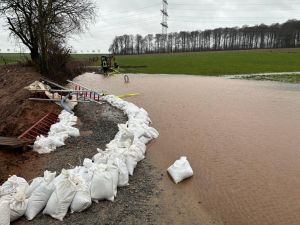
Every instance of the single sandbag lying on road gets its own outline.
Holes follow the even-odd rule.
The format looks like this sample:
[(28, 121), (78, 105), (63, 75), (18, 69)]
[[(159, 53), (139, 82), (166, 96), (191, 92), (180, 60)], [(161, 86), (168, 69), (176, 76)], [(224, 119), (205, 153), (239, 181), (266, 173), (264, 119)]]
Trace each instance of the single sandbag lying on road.
[(193, 171), (187, 159), (188, 158), (184, 156), (177, 160), (176, 160), (174, 164), (167, 169), (169, 170), (167, 170), (170, 175), (175, 183), (177, 184), (185, 179), (190, 177), (193, 176)]
[(50, 171), (45, 171), (42, 180), (39, 185), (35, 189), (30, 196), (28, 200), (28, 206), (25, 215), (28, 220), (31, 220), (35, 218), (42, 210), (47, 204), (47, 203), (55, 188), (53, 181), (56, 175), (56, 172), (52, 173), (48, 172)]
[(10, 208), (9, 204), (10, 205), (9, 201), (3, 198), (1, 199), (0, 200), (0, 225), (10, 225)]
[(52, 194), (43, 212), (43, 213), (51, 216), (52, 217), (61, 221), (63, 221), (63, 219), (67, 213), (68, 209), (69, 208), (76, 193), (76, 185), (73, 181), (70, 172), (66, 170), (62, 170), (61, 174), (55, 181), (56, 186), (55, 190)]

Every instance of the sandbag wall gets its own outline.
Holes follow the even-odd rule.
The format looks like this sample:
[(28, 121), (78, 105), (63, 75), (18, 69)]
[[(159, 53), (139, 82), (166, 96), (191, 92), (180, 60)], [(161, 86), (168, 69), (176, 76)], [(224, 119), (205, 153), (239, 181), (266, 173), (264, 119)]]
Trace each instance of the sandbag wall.
[[(82, 166), (66, 170), (64, 168), (59, 176), (46, 170), (43, 177), (35, 178), (29, 185), (25, 179), (15, 176), (10, 177), (0, 188), (0, 225), (7, 225), (25, 215), (28, 220), (32, 220), (41, 212), (59, 220), (63, 219), (70, 209), (71, 213), (82, 212), (92, 205), (92, 202), (98, 202), (102, 200), (114, 201), (118, 187), (129, 185), (129, 176), (132, 176), (137, 163), (145, 158), (146, 148), (146, 144), (151, 140), (159, 136), (158, 132), (150, 126), (151, 121), (147, 112), (133, 104), (125, 101), (114, 96), (106, 96), (102, 99), (121, 110), (129, 117), (127, 123), (118, 125), (119, 130), (114, 139), (107, 145), (105, 150), (98, 149), (98, 153), (94, 155), (92, 159), (85, 159)], [(60, 123), (50, 131), (49, 136), (54, 138), (41, 137), (36, 140), (36, 151), (42, 153), (51, 152), (69, 136), (76, 136), (80, 134), (76, 130), (72, 129), (76, 119), (74, 116), (63, 111), (60, 117)]]

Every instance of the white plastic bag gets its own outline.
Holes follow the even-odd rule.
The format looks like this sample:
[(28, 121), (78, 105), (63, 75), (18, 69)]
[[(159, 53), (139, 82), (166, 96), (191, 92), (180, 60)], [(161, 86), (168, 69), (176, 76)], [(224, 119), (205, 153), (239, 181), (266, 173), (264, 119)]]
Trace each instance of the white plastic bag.
[(57, 178), (57, 181), (55, 190), (52, 194), (43, 212), (43, 213), (51, 216), (52, 217), (61, 221), (63, 221), (63, 219), (67, 213), (68, 209), (69, 208), (76, 193), (76, 184), (73, 182), (69, 171), (65, 170), (63, 170), (60, 178)]
[(4, 199), (0, 199), (0, 225), (9, 225), (10, 223), (10, 206), (9, 206), (10, 204), (8, 200)]
[(91, 184), (91, 196), (92, 200), (96, 201), (101, 200), (105, 200), (114, 201), (114, 184), (112, 175), (110, 172), (106, 171), (105, 165), (97, 165), (98, 168), (95, 170)]
[(39, 185), (32, 193), (29, 199), (28, 200), (28, 206), (25, 215), (28, 220), (31, 220), (35, 218), (42, 209), (46, 206), (49, 199), (55, 189), (55, 187), (53, 181), (56, 175), (56, 173), (50, 173), (49, 171), (45, 171), (42, 180)]
[(193, 171), (187, 159), (188, 158), (184, 156), (177, 160), (176, 160), (174, 164), (168, 168), (168, 172), (176, 184), (177, 184), (185, 179), (190, 177), (193, 176)]

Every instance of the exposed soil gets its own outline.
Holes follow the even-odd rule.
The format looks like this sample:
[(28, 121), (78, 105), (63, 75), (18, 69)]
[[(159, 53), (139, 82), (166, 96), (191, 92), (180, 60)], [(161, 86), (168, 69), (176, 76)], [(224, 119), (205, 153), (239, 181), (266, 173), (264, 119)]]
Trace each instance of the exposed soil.
[(51, 111), (58, 113), (60, 109), (56, 104), (40, 102), (34, 102), (28, 100), (30, 93), (26, 90), (24, 88), (33, 82), (40, 79), (40, 74), (36, 72), (34, 68), (30, 67), (25, 67), (17, 65), (3, 67), (5, 66), (0, 67), (0, 136), (11, 137), (15, 137), (21, 134), (29, 128), (36, 122), (43, 117), (47, 113)]

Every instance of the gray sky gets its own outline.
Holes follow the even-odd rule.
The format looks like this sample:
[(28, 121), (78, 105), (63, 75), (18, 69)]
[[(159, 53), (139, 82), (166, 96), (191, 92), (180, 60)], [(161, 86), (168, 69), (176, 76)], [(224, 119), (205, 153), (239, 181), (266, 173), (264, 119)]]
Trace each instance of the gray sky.
[[(254, 25), (262, 23), (269, 24), (278, 22), (281, 23), (289, 19), (300, 19), (300, 0), (255, 0), (251, 1), (231, 0), (169, 0), (169, 5), (168, 9), (169, 17), (169, 32), (184, 30), (188, 31), (210, 29), (218, 27), (229, 27), (247, 25)], [(162, 6), (161, 0), (96, 0), (98, 7), (98, 17), (96, 22), (90, 25), (89, 30), (84, 33), (79, 35), (75, 35), (69, 40), (69, 44), (78, 52), (88, 52), (101, 50), (101, 52), (107, 52), (110, 45), (115, 35), (132, 34), (140, 34), (157, 33), (161, 32), (161, 15), (160, 10)], [(6, 52), (8, 48), (12, 51), (20, 51), (20, 45), (18, 46), (15, 41), (10, 38), (6, 30), (3, 27), (0, 33), (0, 48), (2, 52)], [(0, 24), (3, 25), (3, 20)]]

